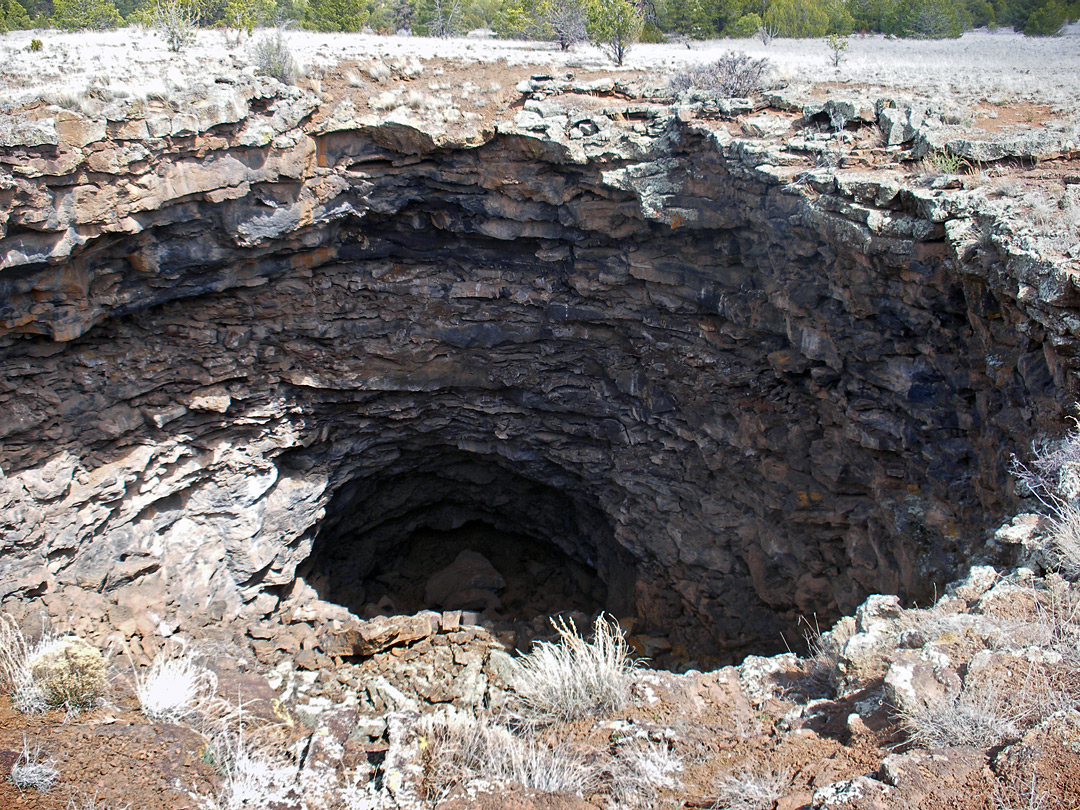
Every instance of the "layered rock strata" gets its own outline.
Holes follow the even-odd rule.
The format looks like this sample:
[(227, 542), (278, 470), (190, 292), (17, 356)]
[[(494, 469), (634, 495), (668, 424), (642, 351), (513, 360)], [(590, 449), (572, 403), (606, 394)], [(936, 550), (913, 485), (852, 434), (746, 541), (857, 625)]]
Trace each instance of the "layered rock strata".
[[(267, 80), (189, 112), (121, 110), (101, 121), (68, 114), (6, 129), (0, 160), (0, 363), (1, 596), (9, 607), (39, 595), (57, 612), (75, 589), (155, 617), (143, 635), (237, 619), (250, 627), (304, 601), (347, 589), (418, 528), (451, 529), (473, 520), (551, 542), (606, 583), (606, 607), (703, 653), (729, 656), (779, 647), (803, 616), (848, 613), (871, 591), (923, 598), (980, 551), (986, 528), (1007, 509), (1009, 456), (1056, 421), (1074, 390), (1076, 292), (1068, 263), (1044, 260), (978, 212), (966, 191), (913, 186), (895, 164), (898, 150), (921, 142), (910, 113), (887, 101), (873, 108), (696, 105), (604, 101), (538, 80), (524, 85), (525, 107), (493, 128), (449, 135), (358, 115), (354, 98), (328, 102)], [(814, 157), (843, 149), (848, 168), (813, 168)]]

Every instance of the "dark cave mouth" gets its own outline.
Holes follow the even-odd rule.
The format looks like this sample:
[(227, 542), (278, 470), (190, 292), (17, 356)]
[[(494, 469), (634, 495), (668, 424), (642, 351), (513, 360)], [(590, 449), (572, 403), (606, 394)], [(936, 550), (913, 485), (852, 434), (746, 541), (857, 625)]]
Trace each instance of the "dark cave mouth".
[(514, 629), (516, 642), (548, 633), (547, 617), (562, 614), (591, 617), (607, 608), (607, 587), (594, 568), (571, 557), (552, 543), (517, 533), (504, 531), (486, 522), (473, 520), (455, 529), (420, 528), (380, 559), (345, 606), (360, 616), (413, 614), (423, 610), (467, 612), (485, 618), (501, 627)]
[(464, 611), (473, 622), (486, 625), (520, 649), (528, 649), (533, 640), (552, 636), (551, 616), (570, 616), (584, 632), (600, 612), (637, 623), (635, 597), (638, 563), (615, 542), (612, 523), (588, 487), (569, 472), (534, 461), (524, 464), (523, 472), (496, 455), (430, 447), (402, 454), (390, 464), (372, 474), (356, 476), (337, 488), (316, 531), (311, 554), (298, 571), (324, 600), (343, 606), (362, 619), (383, 615), (411, 615), (423, 610)]

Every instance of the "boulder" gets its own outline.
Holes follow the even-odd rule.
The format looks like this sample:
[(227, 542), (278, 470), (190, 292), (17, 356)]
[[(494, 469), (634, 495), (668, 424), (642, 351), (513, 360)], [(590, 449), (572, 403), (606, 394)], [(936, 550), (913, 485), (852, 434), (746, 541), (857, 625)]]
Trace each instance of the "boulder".
[(477, 610), (490, 609), (498, 606), (498, 593), (506, 587), (506, 582), (486, 557), (478, 552), (467, 549), (461, 552), (450, 565), (433, 575), (426, 584), (425, 597), (427, 604), (453, 610)]

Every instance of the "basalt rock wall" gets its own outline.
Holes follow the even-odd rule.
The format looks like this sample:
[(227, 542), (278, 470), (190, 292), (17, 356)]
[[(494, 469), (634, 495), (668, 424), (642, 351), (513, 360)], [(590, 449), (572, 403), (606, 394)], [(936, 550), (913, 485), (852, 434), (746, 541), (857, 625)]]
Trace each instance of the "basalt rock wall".
[(267, 83), (213, 115), (99, 122), (61, 116), (9, 135), (0, 157), (3, 269), (0, 273), (0, 595), (11, 609), (39, 596), (56, 613), (89, 591), (114, 607), (113, 626), (147, 612), (168, 627), (263, 621), (296, 599), (347, 587), (418, 527), (453, 528), (473, 520), (554, 543), (607, 583), (607, 608), (703, 652), (730, 655), (774, 649), (802, 616), (849, 612), (871, 591), (920, 599), (982, 551), (987, 529), (1010, 505), (1007, 458), (1056, 422), (1073, 391), (1075, 290), (1065, 270), (1018, 249), (974, 212), (962, 191), (930, 191), (868, 168), (798, 172), (775, 122), (799, 126), (797, 116), (775, 114), (771, 137), (659, 105), (579, 113), (536, 105), (490, 130), (454, 139), (320, 109), (313, 96)]

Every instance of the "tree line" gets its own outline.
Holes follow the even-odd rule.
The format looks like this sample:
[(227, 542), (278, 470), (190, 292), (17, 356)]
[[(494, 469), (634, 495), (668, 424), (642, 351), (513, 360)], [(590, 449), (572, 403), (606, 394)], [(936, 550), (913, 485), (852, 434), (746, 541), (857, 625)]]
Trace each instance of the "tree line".
[[(1056, 35), (1065, 23), (1080, 19), (1080, 0), (182, 0), (199, 26), (242, 29), (288, 22), (321, 32), (370, 30), (380, 33), (410, 32), (417, 35), (442, 36), (462, 34), (475, 29), (491, 29), (497, 36), (548, 39), (567, 47), (581, 40), (618, 43), (625, 37), (657, 42), (674, 35), (703, 39), (721, 37), (818, 37), (866, 32), (917, 38), (950, 38), (977, 27), (1008, 27), (1029, 35)], [(69, 30), (112, 28), (127, 23), (151, 23), (158, 0), (0, 0), (0, 32), (16, 28), (53, 27)]]

